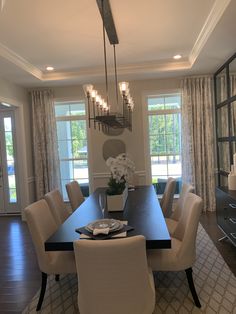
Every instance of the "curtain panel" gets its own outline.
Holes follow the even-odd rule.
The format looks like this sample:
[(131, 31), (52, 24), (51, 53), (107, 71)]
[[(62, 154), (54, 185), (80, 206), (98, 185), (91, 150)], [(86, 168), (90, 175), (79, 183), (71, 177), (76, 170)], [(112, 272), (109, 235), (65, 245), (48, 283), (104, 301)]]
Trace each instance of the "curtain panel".
[(52, 90), (36, 90), (31, 92), (32, 106), (33, 137), (34, 164), (36, 188), (36, 198), (40, 199), (48, 192), (60, 186), (60, 172), (58, 152), (57, 141), (56, 124), (53, 94)]
[(213, 90), (211, 77), (192, 77), (182, 79), (182, 162), (183, 181), (194, 185), (196, 194), (202, 197), (204, 205), (202, 210), (215, 211), (215, 166), (214, 155), (215, 151), (214, 140), (214, 123)]

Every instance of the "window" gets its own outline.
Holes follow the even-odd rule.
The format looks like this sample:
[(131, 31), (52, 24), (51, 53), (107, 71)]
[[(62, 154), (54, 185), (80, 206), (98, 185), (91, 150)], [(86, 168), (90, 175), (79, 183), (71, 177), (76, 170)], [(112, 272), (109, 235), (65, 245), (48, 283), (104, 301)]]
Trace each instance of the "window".
[[(150, 151), (151, 170), (152, 182), (157, 190), (157, 194), (163, 194), (167, 178), (170, 176), (176, 178), (178, 183), (181, 181), (181, 115), (180, 111), (181, 107), (181, 98), (180, 94), (167, 94), (169, 95), (148, 96), (147, 100), (148, 112), (149, 147)], [(177, 184), (176, 193), (179, 193), (179, 184)]]
[(61, 103), (57, 102), (55, 105), (55, 110), (57, 125), (58, 146), (60, 163), (61, 181), (61, 186), (64, 200), (69, 200), (66, 191), (65, 184), (73, 180), (77, 180), (80, 183), (83, 194), (87, 197), (88, 193), (89, 180), (88, 167), (87, 130), (85, 104), (84, 102), (65, 102)]
[(9, 196), (8, 200), (10, 204), (11, 203), (16, 203), (17, 201), (16, 184), (16, 180), (14, 162), (14, 151), (13, 138), (12, 121), (12, 117), (10, 116), (8, 117), (4, 117), (3, 121), (4, 121), (5, 144), (6, 154), (6, 159), (8, 176)]

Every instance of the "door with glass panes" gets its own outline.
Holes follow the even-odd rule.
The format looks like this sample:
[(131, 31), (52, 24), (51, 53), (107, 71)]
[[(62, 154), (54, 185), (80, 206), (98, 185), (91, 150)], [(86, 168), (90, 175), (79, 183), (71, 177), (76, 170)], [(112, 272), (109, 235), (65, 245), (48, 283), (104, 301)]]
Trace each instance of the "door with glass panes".
[(17, 175), (16, 150), (15, 139), (14, 114), (14, 110), (10, 110), (8, 111), (4, 110), (0, 110), (0, 214), (20, 212), (20, 206), (18, 190)]

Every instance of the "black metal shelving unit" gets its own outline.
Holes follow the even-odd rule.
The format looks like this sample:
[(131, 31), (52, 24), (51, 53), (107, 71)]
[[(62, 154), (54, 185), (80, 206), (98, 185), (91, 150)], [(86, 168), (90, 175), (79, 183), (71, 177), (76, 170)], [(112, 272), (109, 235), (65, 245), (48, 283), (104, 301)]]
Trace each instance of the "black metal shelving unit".
[(231, 169), (231, 165), (233, 164), (233, 156), (236, 152), (236, 86), (232, 85), (236, 82), (233, 78), (233, 75), (236, 75), (236, 53), (231, 57), (218, 69), (214, 75), (214, 90), (215, 106), (216, 128), (217, 169), (218, 167), (217, 176), (216, 200), (217, 220), (218, 225), (226, 236), (221, 239), (228, 238), (236, 247), (236, 191), (232, 191), (228, 189), (228, 175)]

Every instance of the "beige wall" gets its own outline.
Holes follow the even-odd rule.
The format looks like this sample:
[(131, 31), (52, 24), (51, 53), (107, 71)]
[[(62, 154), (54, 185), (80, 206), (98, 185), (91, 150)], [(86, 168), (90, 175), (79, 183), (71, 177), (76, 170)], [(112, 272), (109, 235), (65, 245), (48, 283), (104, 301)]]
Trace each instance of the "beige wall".
[[(122, 135), (116, 136), (108, 136), (92, 128), (89, 131), (90, 141), (91, 145), (90, 149), (91, 163), (91, 182), (94, 188), (100, 185), (105, 185), (109, 174), (109, 170), (106, 165), (102, 155), (102, 149), (104, 142), (108, 139), (119, 139), (125, 142), (126, 146), (126, 151), (128, 152), (135, 163), (137, 173), (139, 177), (140, 183), (148, 183), (148, 179), (146, 175), (146, 164), (147, 148), (145, 144), (145, 138), (144, 127), (145, 121), (144, 98), (145, 94), (152, 94), (153, 92), (162, 93), (179, 90), (180, 88), (180, 78), (175, 78), (171, 79), (148, 80), (140, 81), (134, 81), (130, 82), (130, 91), (135, 103), (135, 107), (133, 115), (133, 131), (131, 132), (125, 130)], [(81, 100), (85, 98), (83, 91), (81, 86), (66, 86), (64, 87), (57, 87), (53, 88), (55, 98), (58, 100)], [(104, 85), (98, 85), (93, 85), (101, 94), (105, 95), (104, 90)], [(109, 96), (112, 100), (112, 95)]]

